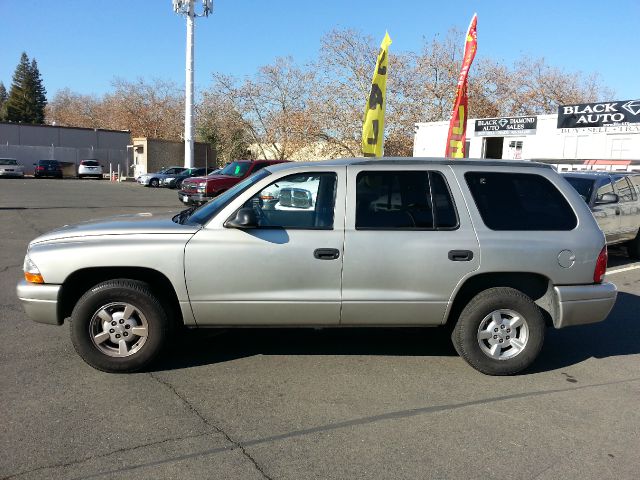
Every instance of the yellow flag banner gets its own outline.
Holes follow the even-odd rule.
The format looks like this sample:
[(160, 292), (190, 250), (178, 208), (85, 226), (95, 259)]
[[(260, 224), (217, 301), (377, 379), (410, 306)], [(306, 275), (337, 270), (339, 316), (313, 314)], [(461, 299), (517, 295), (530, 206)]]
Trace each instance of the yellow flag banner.
[(449, 127), (446, 146), (445, 156), (448, 158), (464, 158), (465, 154), (466, 131), (466, 127), (468, 116), (468, 106), (467, 87), (469, 71), (477, 50), (477, 15), (474, 14), (467, 32), (462, 67), (458, 80), (452, 114)]
[(386, 32), (385, 36), (381, 44), (372, 81), (372, 85), (366, 106), (363, 123), (362, 140), (362, 152), (365, 157), (382, 157), (383, 153), (384, 129), (384, 117), (386, 105), (386, 90), (388, 59), (388, 51), (389, 45), (393, 42)]

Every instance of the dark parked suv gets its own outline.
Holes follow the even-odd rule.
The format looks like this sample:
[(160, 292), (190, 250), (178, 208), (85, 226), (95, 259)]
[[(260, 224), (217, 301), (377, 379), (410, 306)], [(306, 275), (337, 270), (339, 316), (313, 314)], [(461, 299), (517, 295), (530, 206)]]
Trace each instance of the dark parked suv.
[(63, 173), (60, 164), (57, 160), (39, 160), (35, 165), (34, 176), (35, 178), (50, 177), (63, 178)]

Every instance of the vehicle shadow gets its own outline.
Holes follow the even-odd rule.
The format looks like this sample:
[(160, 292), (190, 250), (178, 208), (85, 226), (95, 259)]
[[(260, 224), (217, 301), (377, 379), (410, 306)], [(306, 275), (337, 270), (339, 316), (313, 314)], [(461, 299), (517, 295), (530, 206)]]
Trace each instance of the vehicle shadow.
[[(341, 328), (317, 330), (304, 328), (240, 328), (236, 329), (213, 329), (190, 331), (175, 340), (161, 360), (151, 368), (155, 371), (164, 371), (225, 362), (257, 355), (308, 355), (433, 356), (453, 356), (457, 355), (451, 344), (448, 330), (441, 328)], [(592, 357), (596, 358), (640, 354), (640, 324), (637, 313), (640, 309), (640, 296), (620, 291), (615, 307), (606, 320), (596, 324), (572, 327), (560, 330), (548, 329), (543, 349), (535, 364), (522, 374), (537, 373), (564, 368), (581, 362)]]
[(174, 342), (163, 357), (151, 368), (155, 371), (171, 370), (218, 363), (258, 355), (332, 355), (419, 356), (453, 356), (457, 355), (451, 343), (448, 332), (440, 328), (358, 328), (329, 328), (320, 330), (308, 328), (258, 328), (204, 329), (185, 332), (181, 337)]
[(607, 268), (612, 269), (610, 268), (622, 267), (636, 262), (637, 260), (630, 258), (628, 255), (626, 247), (617, 245), (613, 246), (608, 246), (608, 261)]
[(640, 296), (624, 292), (619, 292), (614, 308), (605, 321), (595, 324), (571, 327), (559, 330), (548, 329), (543, 349), (537, 361), (524, 373), (534, 373), (567, 367), (583, 361), (589, 358), (603, 358), (628, 355), (640, 354), (640, 323), (638, 313), (640, 309)]

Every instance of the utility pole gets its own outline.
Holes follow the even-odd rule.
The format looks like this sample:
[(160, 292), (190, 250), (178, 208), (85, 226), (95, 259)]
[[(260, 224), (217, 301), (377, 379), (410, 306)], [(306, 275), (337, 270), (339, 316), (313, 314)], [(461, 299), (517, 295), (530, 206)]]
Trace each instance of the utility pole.
[(184, 163), (184, 168), (192, 168), (194, 165), (194, 141), (193, 137), (194, 123), (193, 109), (194, 103), (194, 82), (193, 78), (194, 70), (194, 37), (195, 17), (208, 17), (212, 10), (212, 0), (202, 0), (202, 5), (203, 11), (200, 15), (195, 13), (195, 0), (172, 0), (174, 11), (179, 14), (185, 15), (187, 23), (186, 50), (186, 73), (185, 96), (185, 123), (184, 140), (185, 144)]

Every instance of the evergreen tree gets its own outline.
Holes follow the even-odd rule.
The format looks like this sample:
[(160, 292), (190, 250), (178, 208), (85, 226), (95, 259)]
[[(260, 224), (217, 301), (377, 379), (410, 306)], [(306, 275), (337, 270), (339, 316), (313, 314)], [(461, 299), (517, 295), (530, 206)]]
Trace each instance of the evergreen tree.
[(40, 124), (44, 123), (44, 107), (46, 104), (46, 91), (44, 88), (36, 62), (30, 62), (27, 54), (23, 52), (20, 61), (14, 73), (10, 90), (7, 100), (5, 103), (6, 115), (5, 119), (12, 122), (33, 123)]
[(33, 123), (44, 124), (45, 118), (45, 107), (47, 103), (46, 94), (46, 90), (43, 83), (41, 75), (38, 68), (36, 59), (34, 58), (31, 63), (31, 74), (34, 87), (34, 92), (35, 118)]
[(8, 97), (6, 89), (3, 82), (0, 82), (0, 121), (4, 121), (5, 119), (5, 104), (7, 100)]

